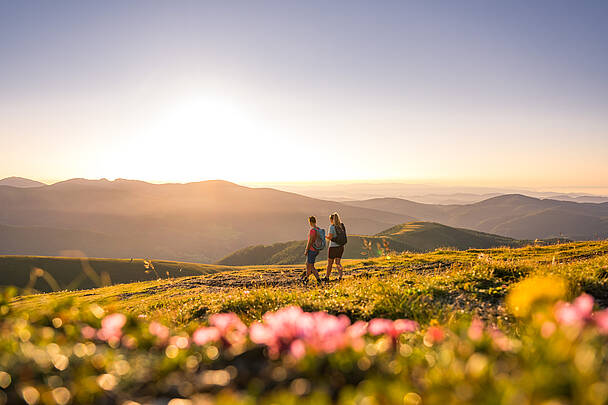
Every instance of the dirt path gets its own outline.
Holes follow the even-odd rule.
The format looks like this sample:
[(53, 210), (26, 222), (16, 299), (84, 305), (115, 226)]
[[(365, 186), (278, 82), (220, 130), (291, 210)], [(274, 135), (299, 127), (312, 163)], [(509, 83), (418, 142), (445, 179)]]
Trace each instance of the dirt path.
[[(275, 268), (270, 267), (264, 270), (249, 271), (243, 270), (227, 271), (206, 275), (183, 278), (178, 280), (174, 283), (161, 285), (152, 287), (139, 294), (149, 294), (169, 289), (192, 289), (203, 288), (209, 291), (220, 291), (226, 289), (241, 288), (278, 287), (286, 288), (303, 287), (315, 288), (317, 284), (313, 276), (310, 276), (309, 283), (305, 286), (300, 279), (304, 266), (294, 266)], [(426, 274), (443, 270), (451, 266), (452, 262), (434, 262), (414, 265), (410, 264), (382, 266), (376, 265), (361, 265), (345, 269), (344, 278), (357, 278), (382, 276), (397, 272), (406, 271), (416, 272), (420, 274)], [(333, 270), (331, 283), (338, 282), (336, 269)], [(324, 276), (324, 269), (319, 275)]]

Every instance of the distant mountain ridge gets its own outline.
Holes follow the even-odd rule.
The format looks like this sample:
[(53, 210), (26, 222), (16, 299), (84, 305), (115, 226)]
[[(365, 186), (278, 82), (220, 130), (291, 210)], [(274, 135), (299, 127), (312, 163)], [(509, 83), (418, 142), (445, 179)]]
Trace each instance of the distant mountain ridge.
[[(321, 225), (325, 224), (330, 213), (337, 210), (348, 218), (356, 232), (367, 233), (377, 232), (393, 224), (414, 219), (410, 216), (351, 206), (330, 201), (320, 200), (271, 189), (250, 188), (219, 180), (182, 184), (153, 184), (140, 181), (119, 179), (114, 181), (100, 180), (74, 179), (31, 189), (0, 186), (0, 224), (5, 227), (0, 234), (0, 253), (57, 255), (62, 250), (82, 250), (85, 255), (92, 257), (146, 257), (199, 262), (212, 262), (235, 250), (251, 244), (298, 238), (308, 230), (307, 217), (316, 214)], [(44, 229), (38, 233), (31, 228)], [(66, 235), (70, 230), (76, 236)]]
[[(377, 256), (381, 254), (385, 243), (390, 251), (402, 252), (406, 251), (415, 252), (425, 252), (444, 247), (462, 250), (471, 248), (518, 247), (531, 242), (515, 240), (511, 238), (465, 229), (449, 227), (438, 223), (426, 222), (411, 222), (394, 226), (376, 234), (368, 236), (360, 235), (348, 235), (348, 242), (345, 246), (344, 259), (358, 259)], [(302, 240), (265, 245), (252, 246), (236, 251), (216, 263), (220, 265), (278, 265), (303, 263), (306, 242)], [(327, 260), (327, 248), (319, 255), (319, 260)], [(372, 249), (365, 249), (364, 240), (368, 245)]]
[(461, 205), (437, 205), (417, 203), (397, 198), (380, 198), (361, 201), (351, 201), (345, 203), (354, 206), (376, 209), (413, 216), (421, 220), (439, 222), (447, 225), (507, 236), (517, 239), (527, 239), (564, 237), (575, 240), (587, 240), (608, 238), (608, 203), (583, 203), (545, 199), (540, 199), (518, 194), (496, 196), (477, 203)]
[(0, 186), (6, 186), (26, 188), (33, 187), (39, 187), (44, 186), (47, 184), (33, 180), (21, 177), (8, 177), (6, 178), (0, 179)]
[(359, 201), (335, 202), (267, 188), (250, 188), (219, 180), (190, 183), (154, 184), (136, 180), (99, 180), (73, 179), (52, 184), (28, 187), (0, 186), (0, 253), (57, 255), (66, 250), (79, 250), (89, 257), (149, 257), (192, 262), (213, 262), (243, 247), (304, 238), (308, 228), (306, 219), (310, 214), (318, 217), (320, 226), (326, 226), (328, 214), (337, 210), (349, 225), (349, 232), (364, 235), (374, 234), (397, 224), (415, 221), (437, 222), (454, 227), (507, 236), (516, 239), (544, 239), (562, 236), (574, 240), (588, 240), (608, 237), (608, 203), (584, 203), (533, 198), (522, 195), (502, 195), (471, 204), (425, 204), (397, 198), (378, 198)]

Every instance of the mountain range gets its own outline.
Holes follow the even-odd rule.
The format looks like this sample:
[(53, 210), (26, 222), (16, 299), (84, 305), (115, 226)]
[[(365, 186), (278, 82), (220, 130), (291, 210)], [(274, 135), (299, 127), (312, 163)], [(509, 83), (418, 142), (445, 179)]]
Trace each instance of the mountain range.
[(251, 188), (224, 181), (209, 181), (181, 184), (155, 184), (132, 180), (97, 180), (74, 179), (49, 185), (30, 186), (0, 185), (0, 254), (56, 255), (125, 258), (138, 257), (210, 263), (248, 246), (304, 239), (308, 231), (308, 215), (318, 216), (320, 226), (326, 227), (328, 214), (338, 210), (353, 235), (372, 235), (396, 225), (414, 221), (426, 221), (518, 239), (543, 239), (561, 237), (576, 240), (585, 240), (608, 237), (608, 203), (583, 203), (534, 198), (521, 195), (502, 195), (471, 204), (425, 204), (397, 198), (385, 198), (340, 202), (318, 199), (268, 188)]
[(296, 239), (308, 231), (308, 215), (317, 215), (320, 225), (326, 226), (328, 214), (337, 210), (349, 219), (354, 233), (375, 233), (392, 225), (415, 219), (405, 214), (397, 214), (306, 197), (296, 194), (263, 188), (250, 188), (223, 181), (210, 181), (182, 184), (153, 184), (145, 182), (119, 179), (114, 181), (73, 179), (68, 181), (37, 187), (27, 188), (0, 186), (0, 254), (58, 255), (66, 251), (81, 251), (77, 256), (126, 258), (133, 257), (147, 257), (200, 262), (212, 262), (246, 245)]
[(410, 215), (420, 220), (439, 222), (446, 225), (471, 229), (506, 236), (517, 239), (542, 239), (560, 237), (576, 240), (604, 239), (608, 237), (608, 203), (583, 203), (535, 198), (516, 194), (493, 197), (477, 203), (460, 205), (447, 205), (423, 204), (397, 198), (381, 198), (348, 202), (348, 205)]

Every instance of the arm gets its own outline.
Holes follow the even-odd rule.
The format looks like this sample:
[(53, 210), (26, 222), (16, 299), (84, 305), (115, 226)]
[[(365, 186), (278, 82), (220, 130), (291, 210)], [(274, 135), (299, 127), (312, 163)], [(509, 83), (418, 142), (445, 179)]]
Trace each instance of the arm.
[(326, 235), (326, 239), (330, 241), (331, 241), (335, 234), (331, 233), (333, 228), (334, 232), (335, 232), (335, 229), (333, 225), (331, 225), (329, 229), (327, 234)]

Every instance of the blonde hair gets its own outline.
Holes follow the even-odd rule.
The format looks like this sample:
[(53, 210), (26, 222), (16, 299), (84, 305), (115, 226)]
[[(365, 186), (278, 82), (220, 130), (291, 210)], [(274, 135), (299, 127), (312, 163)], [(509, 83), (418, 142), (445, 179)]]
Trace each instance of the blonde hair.
[(340, 218), (337, 212), (334, 212), (334, 213), (330, 215), (330, 221), (333, 221), (334, 226), (340, 226), (341, 224)]

